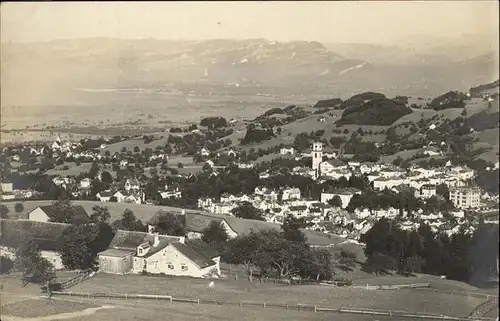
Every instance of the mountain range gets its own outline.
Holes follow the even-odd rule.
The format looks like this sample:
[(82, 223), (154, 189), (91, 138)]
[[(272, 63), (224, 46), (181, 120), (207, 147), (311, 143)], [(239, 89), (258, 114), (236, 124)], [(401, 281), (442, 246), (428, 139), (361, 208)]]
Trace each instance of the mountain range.
[(487, 48), (474, 51), (478, 55), (464, 54), (464, 59), (458, 58), (451, 44), (449, 51), (439, 50), (417, 53), (403, 46), (393, 45), (349, 44), (323, 44), (313, 41), (277, 42), (264, 39), (187, 41), (146, 39), (132, 40), (94, 38), (88, 39), (57, 40), (43, 43), (2, 43), (1, 53), (2, 83), (2, 104), (22, 104), (30, 99), (39, 104), (50, 104), (55, 97), (64, 98), (70, 103), (75, 97), (75, 90), (82, 89), (129, 88), (156, 89), (163, 88), (178, 89), (194, 83), (229, 89), (243, 86), (254, 93), (279, 88), (284, 92), (304, 95), (317, 94), (346, 97), (353, 93), (371, 90), (385, 93), (389, 95), (398, 94), (427, 96), (453, 89), (466, 90), (472, 86), (498, 78), (498, 53)]

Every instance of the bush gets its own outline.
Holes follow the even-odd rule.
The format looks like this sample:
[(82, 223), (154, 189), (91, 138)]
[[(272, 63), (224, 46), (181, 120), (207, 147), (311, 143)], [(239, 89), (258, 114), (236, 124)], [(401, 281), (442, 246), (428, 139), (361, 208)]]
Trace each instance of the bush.
[(14, 266), (14, 265), (13, 261), (9, 258), (5, 256), (0, 256), (0, 274), (6, 274), (10, 273)]
[(16, 203), (15, 205), (15, 209), (16, 213), (20, 213), (24, 211), (24, 207), (22, 203)]

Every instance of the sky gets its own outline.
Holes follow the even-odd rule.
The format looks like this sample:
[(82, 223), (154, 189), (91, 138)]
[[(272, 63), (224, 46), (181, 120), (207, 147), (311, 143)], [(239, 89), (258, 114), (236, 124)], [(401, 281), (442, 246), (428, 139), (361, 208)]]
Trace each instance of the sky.
[(464, 33), (489, 35), (498, 39), (498, 0), (482, 0), (478, 1), (390, 1), (357, 2), (353, 1), (263, 2), (107, 2), (2, 2), (1, 7), (1, 42), (44, 41), (65, 38), (99, 37), (173, 39), (262, 38), (278, 41), (304, 40), (308, 41), (386, 43), (412, 35), (428, 35), (450, 37), (459, 36)]

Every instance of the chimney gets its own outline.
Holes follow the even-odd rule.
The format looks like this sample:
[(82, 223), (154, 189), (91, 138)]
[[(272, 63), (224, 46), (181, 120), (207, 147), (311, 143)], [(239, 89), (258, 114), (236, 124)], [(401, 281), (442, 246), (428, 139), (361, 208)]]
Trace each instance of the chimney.
[(148, 223), (148, 232), (149, 234), (153, 234), (155, 229), (153, 225), (149, 225)]
[(159, 234), (160, 233), (156, 232), (154, 234), (154, 241), (153, 246), (155, 247), (159, 245)]

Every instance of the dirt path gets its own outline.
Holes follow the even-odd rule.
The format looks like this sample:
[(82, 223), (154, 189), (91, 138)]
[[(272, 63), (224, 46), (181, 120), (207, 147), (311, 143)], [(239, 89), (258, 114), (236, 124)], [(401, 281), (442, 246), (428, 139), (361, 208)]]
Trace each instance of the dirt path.
[(80, 311), (74, 312), (64, 313), (48, 316), (31, 318), (27, 318), (17, 317), (5, 315), (3, 316), (2, 320), (7, 321), (45, 321), (60, 320), (73, 318), (83, 316), (88, 316), (93, 314), (97, 311), (103, 309), (107, 309), (114, 308), (114, 306), (105, 306), (107, 305), (95, 308), (90, 308)]

